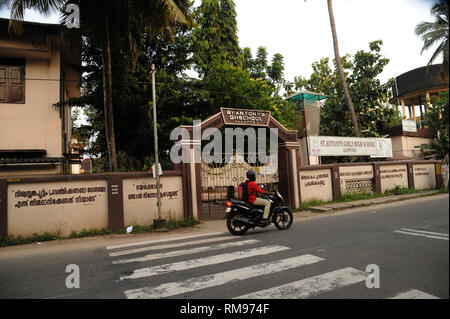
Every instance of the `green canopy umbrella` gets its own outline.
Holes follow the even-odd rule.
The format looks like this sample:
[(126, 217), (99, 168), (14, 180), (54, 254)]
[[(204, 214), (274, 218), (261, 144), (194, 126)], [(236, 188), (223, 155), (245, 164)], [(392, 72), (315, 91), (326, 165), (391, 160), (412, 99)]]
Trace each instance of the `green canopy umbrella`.
[(302, 101), (306, 100), (313, 101), (319, 101), (325, 99), (329, 98), (328, 97), (322, 94), (317, 93), (309, 91), (303, 90), (301, 90), (286, 98), (286, 100), (295, 101)]

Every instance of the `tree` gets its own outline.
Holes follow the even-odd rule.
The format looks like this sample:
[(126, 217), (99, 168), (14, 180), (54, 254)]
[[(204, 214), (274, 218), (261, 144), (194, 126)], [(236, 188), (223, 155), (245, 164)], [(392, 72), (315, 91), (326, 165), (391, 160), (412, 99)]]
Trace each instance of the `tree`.
[(448, 72), (449, 68), (449, 14), (448, 1), (444, 0), (433, 5), (431, 13), (434, 17), (434, 22), (422, 22), (417, 25), (415, 29), (416, 35), (421, 36), (424, 43), (421, 54), (426, 50), (430, 49), (433, 45), (438, 44), (428, 63), (429, 66), (436, 60), (438, 56), (442, 54), (443, 60), (441, 71), (441, 78), (448, 78), (449, 74)]
[[(205, 67), (209, 72), (197, 79), (188, 78), (185, 71), (190, 69), (195, 60), (193, 53), (197, 41), (202, 42), (201, 38), (194, 38), (195, 29), (191, 32), (184, 27), (180, 27), (172, 42), (165, 41), (163, 37), (159, 36), (152, 40), (145, 33), (141, 33), (141, 38), (136, 41), (135, 53), (138, 58), (133, 68), (128, 52), (119, 48), (127, 47), (127, 39), (112, 31), (112, 68), (114, 111), (115, 117), (120, 119), (115, 125), (119, 170), (142, 170), (152, 159), (147, 157), (152, 151), (151, 126), (152, 116), (148, 109), (151, 93), (149, 68), (154, 63), (158, 70), (156, 75), (158, 104), (158, 132), (162, 166), (168, 169), (172, 164), (167, 154), (174, 142), (170, 140), (170, 132), (179, 125), (192, 124), (194, 119), (204, 119), (219, 111), (220, 107), (229, 106), (239, 108), (262, 109), (270, 110), (275, 117), (283, 124), (288, 123), (293, 119), (294, 106), (273, 95), (273, 89), (269, 82), (252, 78), (248, 70), (240, 65), (235, 66), (229, 60), (212, 59)], [(104, 127), (102, 100), (102, 66), (98, 46), (88, 38), (83, 47), (83, 59), (85, 66), (84, 97), (86, 98), (85, 105), (90, 105), (88, 115), (90, 136), (95, 136), (96, 142), (89, 145), (93, 151), (103, 155), (107, 154)], [(251, 50), (248, 51), (246, 60), (252, 64)]]
[[(118, 157), (118, 170), (122, 171), (147, 169), (152, 161), (153, 146), (152, 131), (153, 125), (151, 107), (152, 94), (150, 66), (154, 63), (157, 69), (156, 78), (156, 91), (158, 99), (158, 134), (161, 165), (169, 170), (172, 166), (165, 152), (170, 149), (173, 142), (169, 139), (171, 130), (182, 124), (192, 124), (192, 117), (202, 109), (198, 109), (192, 105), (200, 100), (202, 93), (193, 90), (196, 81), (187, 79), (185, 73), (190, 67), (192, 60), (191, 44), (189, 35), (190, 31), (181, 25), (175, 33), (173, 42), (165, 40), (163, 36), (159, 36), (152, 40), (146, 34), (142, 33), (134, 52), (138, 56), (135, 65), (121, 49), (112, 51), (112, 76), (114, 111), (114, 117), (120, 120), (115, 122), (115, 133)], [(102, 81), (102, 68), (101, 61), (96, 44), (85, 40), (82, 49), (84, 65), (83, 97), (84, 101), (80, 102), (88, 112), (88, 123), (87, 127), (89, 134), (95, 141), (89, 145), (92, 153), (106, 158), (107, 154), (106, 136), (104, 126), (104, 115)], [(120, 38), (112, 37), (115, 48), (126, 47), (128, 42), (127, 38)]]
[(248, 71), (249, 72), (251, 72), (253, 69), (255, 62), (253, 59), (252, 53), (250, 48), (248, 47), (244, 47), (241, 52), (242, 60), (242, 68)]
[[(117, 172), (117, 159), (115, 142), (112, 82), (112, 69), (111, 38), (113, 34), (125, 36), (128, 40), (129, 57), (134, 62), (136, 57), (134, 54), (136, 42), (134, 36), (140, 37), (141, 33), (146, 33), (151, 39), (160, 34), (166, 34), (171, 36), (173, 29), (177, 23), (189, 23), (190, 19), (187, 11), (191, 4), (188, 0), (160, 0), (150, 1), (126, 0), (110, 1), (106, 0), (96, 1), (79, 1), (74, 1), (80, 8), (82, 25), (81, 35), (88, 37), (99, 44), (102, 59), (101, 61), (103, 76), (103, 92), (106, 138), (108, 149), (109, 169)], [(69, 1), (57, 0), (5, 0), (0, 4), (0, 8), (6, 7), (11, 10), (11, 19), (23, 20), (24, 9), (35, 9), (41, 13), (47, 14), (53, 10), (62, 8)], [(12, 21), (13, 32), (20, 33), (20, 22)], [(65, 16), (61, 21), (65, 23)]]
[(268, 68), (267, 73), (270, 80), (271, 85), (273, 86), (275, 91), (273, 94), (278, 95), (281, 88), (284, 82), (284, 63), (283, 61), (284, 59), (282, 55), (278, 53), (277, 53), (273, 55), (271, 64)]
[(281, 88), (286, 85), (287, 82), (284, 78), (284, 57), (279, 53), (275, 53), (272, 57), (271, 64), (268, 63), (268, 53), (266, 47), (260, 46), (257, 50), (255, 59), (253, 57), (250, 48), (244, 48), (242, 51), (243, 61), (242, 68), (248, 71), (250, 75), (253, 79), (266, 81), (274, 90), (274, 95), (279, 95)]
[[(133, 66), (136, 60), (136, 38), (145, 33), (151, 40), (159, 34), (166, 34), (172, 37), (173, 29), (178, 22), (189, 23), (188, 9), (189, 5), (186, 0), (166, 0), (150, 1), (126, 0), (110, 2), (106, 0), (100, 2), (80, 1), (80, 10), (83, 30), (89, 30), (85, 36), (91, 37), (102, 46), (101, 54), (102, 58), (104, 108), (106, 139), (108, 149), (109, 169), (117, 172), (117, 160), (114, 123), (112, 80), (112, 70), (111, 39), (112, 33), (110, 28), (115, 28), (115, 34), (128, 40), (128, 54)], [(89, 29), (84, 28), (85, 23)]]
[(66, 0), (2, 0), (0, 3), (0, 11), (5, 9), (11, 11), (10, 17), (9, 30), (17, 35), (21, 34), (23, 31), (21, 21), (23, 21), (25, 9), (32, 9), (36, 10), (41, 14), (47, 16), (51, 13), (57, 11), (62, 7)]
[(432, 104), (429, 104), (428, 111), (425, 115), (425, 119), (424, 124), (437, 131), (439, 135), (428, 144), (422, 144), (420, 147), (423, 154), (426, 159), (444, 159), (449, 153), (449, 91), (447, 91), (439, 94), (439, 97), (433, 97)]
[(267, 60), (268, 56), (267, 49), (264, 47), (260, 46), (257, 50), (256, 57), (254, 61), (254, 65), (253, 68), (250, 73), (253, 78), (256, 79), (266, 80), (267, 74), (268, 62)]
[(210, 67), (215, 64), (228, 63), (234, 66), (240, 66), (242, 63), (241, 51), (238, 44), (237, 27), (236, 15), (234, 1), (230, 0), (204, 0), (194, 13), (194, 17), (195, 25), (192, 36), (193, 43), (194, 59), (197, 71), (202, 75), (206, 75), (211, 72)]
[(334, 17), (332, 5), (332, 0), (327, 0), (330, 22), (332, 33), (334, 50), (336, 63), (338, 72), (345, 98), (350, 114), (355, 134), (356, 138), (360, 136), (360, 132), (358, 122), (353, 104), (347, 85), (339, 53), (337, 34)]
[[(374, 41), (369, 44), (370, 51), (359, 50), (354, 56), (344, 55), (341, 59), (343, 69), (346, 74), (349, 90), (357, 106), (355, 111), (360, 114), (359, 121), (361, 129), (361, 135), (367, 137), (379, 137), (387, 123), (391, 123), (399, 119), (398, 111), (388, 104), (392, 82), (382, 83), (377, 78), (389, 61), (380, 55), (382, 41)], [(334, 60), (334, 68), (330, 67), (330, 62), (328, 58), (323, 58), (319, 61), (312, 64), (313, 72), (308, 80), (299, 76), (294, 78), (296, 89), (304, 89), (325, 94), (328, 97), (321, 109), (321, 134), (331, 136), (353, 136), (352, 120), (349, 115), (337, 68), (337, 64)]]
[(219, 40), (227, 49), (226, 51), (221, 53), (226, 55), (226, 60), (230, 62), (233, 65), (237, 66), (242, 64), (242, 58), (239, 46), (239, 42), (237, 32), (237, 23), (236, 16), (235, 5), (233, 0), (220, 0), (219, 18), (220, 28), (221, 31)]

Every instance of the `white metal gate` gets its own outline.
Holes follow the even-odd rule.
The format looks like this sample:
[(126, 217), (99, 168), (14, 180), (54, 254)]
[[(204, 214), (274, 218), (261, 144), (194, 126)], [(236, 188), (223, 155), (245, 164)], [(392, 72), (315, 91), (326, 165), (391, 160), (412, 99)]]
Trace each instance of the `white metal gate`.
[(222, 218), (224, 214), (224, 202), (230, 197), (231, 193), (237, 198), (237, 186), (242, 182), (246, 180), (246, 174), (248, 170), (253, 170), (257, 173), (256, 182), (268, 191), (278, 188), (278, 171), (269, 174), (265, 174), (265, 168), (270, 164), (260, 165), (252, 165), (248, 163), (242, 155), (233, 154), (229, 163), (225, 164), (218, 164), (214, 163), (210, 164), (203, 162), (201, 164), (201, 191), (203, 216), (207, 219), (213, 219)]

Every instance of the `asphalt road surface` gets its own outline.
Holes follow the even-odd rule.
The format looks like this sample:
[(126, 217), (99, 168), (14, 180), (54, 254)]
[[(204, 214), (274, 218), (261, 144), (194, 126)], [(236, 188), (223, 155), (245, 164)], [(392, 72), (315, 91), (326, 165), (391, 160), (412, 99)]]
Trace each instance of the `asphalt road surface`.
[(4, 248), (0, 248), (0, 298), (70, 298), (154, 298), (201, 299), (262, 298), (266, 299), (311, 298), (381, 299), (394, 298), (449, 298), (449, 197), (444, 195), (349, 210), (337, 214), (297, 221), (286, 231), (279, 231), (273, 226), (263, 229), (250, 230), (245, 236), (237, 237), (223, 232), (195, 233), (184, 232), (179, 236), (148, 236), (73, 240)]

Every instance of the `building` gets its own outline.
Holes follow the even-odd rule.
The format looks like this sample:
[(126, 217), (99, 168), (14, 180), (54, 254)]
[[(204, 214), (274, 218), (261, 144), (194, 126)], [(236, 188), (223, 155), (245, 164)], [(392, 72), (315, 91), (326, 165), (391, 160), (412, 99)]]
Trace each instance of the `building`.
[(393, 98), (389, 101), (398, 106), (404, 120), (402, 125), (386, 129), (384, 133), (388, 135), (392, 139), (393, 157), (394, 160), (408, 159), (422, 159), (419, 146), (427, 143), (436, 136), (437, 132), (423, 125), (423, 120), (433, 97), (444, 91), (448, 90), (449, 86), (448, 78), (443, 80), (440, 75), (442, 64), (436, 64), (415, 69), (407, 72), (396, 77), (393, 89)]
[(0, 19), (0, 176), (60, 173), (68, 169), (70, 160), (73, 160), (71, 141), (72, 120), (70, 106), (58, 107), (53, 105), (69, 98), (80, 96), (81, 65), (80, 44), (80, 39), (67, 39), (62, 34), (63, 26), (52, 24), (48, 24), (24, 22), (22, 35), (16, 36), (8, 32), (9, 19)]

